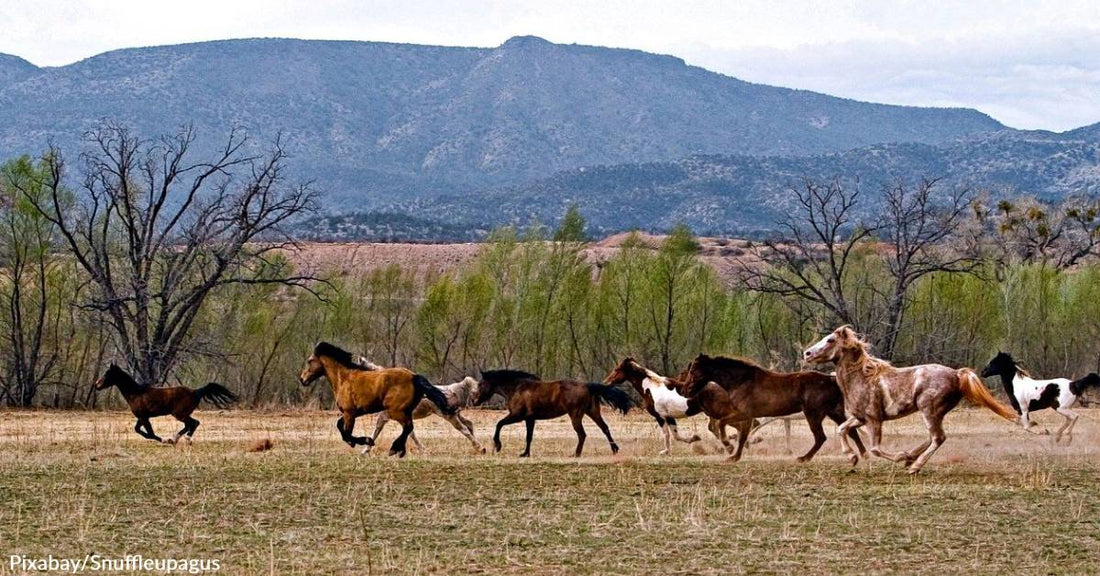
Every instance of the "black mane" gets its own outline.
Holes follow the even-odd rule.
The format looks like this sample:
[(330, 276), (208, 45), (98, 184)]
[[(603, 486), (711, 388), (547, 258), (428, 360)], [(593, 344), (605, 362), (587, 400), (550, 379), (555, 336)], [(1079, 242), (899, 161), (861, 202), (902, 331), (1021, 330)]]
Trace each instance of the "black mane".
[(143, 390), (148, 386), (139, 383), (127, 372), (116, 364), (112, 362), (105, 373), (103, 379), (107, 384), (118, 386), (120, 389)]
[(528, 380), (537, 381), (541, 380), (538, 376), (525, 371), (510, 369), (499, 369), (497, 370), (482, 370), (481, 375), (483, 380), (496, 382), (503, 381), (509, 381)]
[(326, 342), (320, 342), (314, 347), (313, 355), (318, 357), (322, 356), (330, 358), (346, 368), (358, 370), (367, 370), (365, 367), (358, 363), (356, 357), (351, 353), (333, 344)]
[(714, 369), (727, 370), (748, 370), (759, 371), (765, 369), (749, 359), (721, 356), (709, 356), (701, 354), (695, 360), (703, 366)]

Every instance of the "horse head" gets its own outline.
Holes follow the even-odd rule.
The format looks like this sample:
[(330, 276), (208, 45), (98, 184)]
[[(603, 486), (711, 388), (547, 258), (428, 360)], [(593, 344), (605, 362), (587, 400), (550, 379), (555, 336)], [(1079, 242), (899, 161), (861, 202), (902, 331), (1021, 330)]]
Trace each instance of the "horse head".
[(104, 375), (97, 379), (94, 384), (95, 390), (103, 390), (126, 382), (132, 380), (126, 372), (116, 364), (113, 361), (109, 366)]
[(678, 378), (682, 383), (679, 392), (683, 397), (690, 398), (697, 396), (709, 381), (707, 374), (706, 366), (712, 359), (708, 356), (704, 354), (699, 354), (689, 365), (685, 372)]
[(626, 381), (629, 379), (628, 375), (633, 372), (638, 372), (640, 368), (636, 361), (631, 356), (627, 356), (613, 369), (608, 374), (603, 380), (603, 384), (616, 385)]
[(985, 378), (998, 375), (1004, 375), (1011, 379), (1016, 376), (1017, 366), (1011, 355), (1003, 351), (999, 351), (997, 355), (993, 357), (981, 372), (981, 377)]
[(325, 374), (325, 366), (321, 359), (322, 356), (333, 354), (332, 350), (340, 350), (333, 345), (326, 342), (320, 342), (315, 347), (307, 359), (305, 365), (301, 371), (298, 378), (301, 385), (308, 386)]
[(805, 361), (819, 364), (837, 361), (844, 350), (863, 346), (863, 342), (850, 326), (845, 325), (838, 328), (805, 350), (803, 356)]

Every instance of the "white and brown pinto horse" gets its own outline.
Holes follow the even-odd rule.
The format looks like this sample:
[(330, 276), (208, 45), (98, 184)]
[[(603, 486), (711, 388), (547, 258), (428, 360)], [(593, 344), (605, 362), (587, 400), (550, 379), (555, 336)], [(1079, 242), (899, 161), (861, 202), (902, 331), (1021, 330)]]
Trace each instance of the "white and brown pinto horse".
[(1029, 419), (1029, 413), (1046, 408), (1051, 408), (1066, 419), (1055, 435), (1055, 442), (1059, 442), (1064, 434), (1068, 438), (1067, 445), (1072, 443), (1072, 432), (1078, 418), (1077, 414), (1070, 409), (1077, 403), (1078, 399), (1089, 387), (1100, 387), (1100, 375), (1094, 373), (1075, 381), (1064, 378), (1041, 380), (1034, 379), (1027, 372), (1020, 368), (1010, 354), (1002, 351), (997, 354), (982, 371), (981, 377), (1000, 376), (1005, 390), (1013, 407), (1020, 416), (1020, 425), (1027, 431), (1033, 423)]
[[(837, 379), (844, 398), (844, 405), (848, 418), (839, 428), (844, 453), (854, 465), (856, 460), (846, 436), (848, 429), (866, 426), (869, 434), (871, 453), (896, 462), (905, 462), (911, 475), (917, 473), (947, 438), (943, 429), (943, 419), (963, 398), (987, 408), (1007, 420), (1015, 422), (1016, 416), (1012, 409), (996, 401), (974, 371), (968, 368), (956, 369), (936, 364), (929, 364), (898, 368), (869, 354), (868, 345), (849, 326), (841, 326), (804, 351), (804, 360), (815, 363), (835, 362)], [(929, 432), (929, 439), (908, 452), (887, 452), (881, 446), (883, 422), (900, 418), (919, 411)]]

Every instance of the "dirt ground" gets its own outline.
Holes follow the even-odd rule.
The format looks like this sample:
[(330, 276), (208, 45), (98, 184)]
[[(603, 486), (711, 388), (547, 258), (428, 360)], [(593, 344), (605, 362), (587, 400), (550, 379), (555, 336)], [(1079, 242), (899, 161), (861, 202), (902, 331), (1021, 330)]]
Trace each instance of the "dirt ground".
[[(715, 574), (764, 573), (978, 573), (1100, 573), (1100, 410), (1083, 410), (1072, 446), (1054, 446), (1050, 437), (1028, 434), (984, 411), (960, 410), (947, 417), (948, 441), (920, 475), (909, 478), (900, 466), (876, 459), (850, 470), (839, 454), (835, 433), (813, 462), (798, 465), (786, 451), (782, 425), (768, 427), (739, 463), (726, 462), (711, 438), (692, 446), (676, 443), (673, 456), (659, 457), (661, 433), (644, 414), (606, 417), (622, 450), (616, 457), (591, 422), (584, 457), (570, 458), (575, 439), (566, 419), (538, 424), (532, 458), (521, 461), (522, 425), (505, 428), (503, 454), (477, 455), (464, 438), (437, 417), (418, 421), (417, 430), (428, 451), (399, 460), (384, 453), (399, 428), (391, 423), (374, 453), (364, 457), (338, 441), (334, 411), (199, 411), (201, 423), (193, 446), (158, 445), (136, 436), (129, 413), (0, 412), (0, 574), (10, 573), (8, 556), (143, 555), (148, 558), (217, 558), (226, 574), (480, 573), (485, 574), (606, 573)], [(909, 447), (923, 439), (919, 417), (887, 425), (888, 445)], [(488, 445), (499, 411), (470, 411), (479, 439)], [(792, 442), (796, 454), (811, 443), (805, 423), (794, 423)], [(176, 431), (178, 424), (161, 418), (153, 424), (162, 436)], [(682, 429), (706, 435), (704, 420), (683, 421)], [(1037, 419), (1049, 428), (1059, 423), (1056, 414), (1041, 414)], [(260, 453), (248, 451), (267, 440), (273, 447)], [(360, 419), (359, 434), (374, 424)]]

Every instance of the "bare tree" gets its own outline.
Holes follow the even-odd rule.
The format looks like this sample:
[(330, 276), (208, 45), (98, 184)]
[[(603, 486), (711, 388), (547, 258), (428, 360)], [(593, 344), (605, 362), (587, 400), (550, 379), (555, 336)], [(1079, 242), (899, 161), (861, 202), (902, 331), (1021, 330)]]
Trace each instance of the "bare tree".
[(54, 250), (55, 228), (25, 201), (20, 198), (24, 193), (40, 200), (46, 192), (44, 184), (49, 174), (44, 163), (36, 164), (26, 156), (7, 163), (0, 168), (0, 304), (3, 308), (0, 323), (3, 341), (3, 369), (0, 373), (0, 400), (23, 407), (32, 405), (39, 386), (51, 373), (58, 357), (56, 348), (48, 346), (49, 334), (60, 315), (60, 306), (51, 299), (52, 283), (56, 278)]
[(860, 242), (874, 233), (874, 228), (856, 220), (855, 210), (860, 193), (858, 186), (848, 190), (838, 181), (823, 183), (806, 180), (801, 188), (794, 189), (798, 207), (779, 222), (780, 239), (763, 241), (754, 252), (761, 262), (757, 263), (740, 260), (739, 280), (751, 290), (784, 296), (784, 302), (792, 306), (800, 306), (804, 300), (825, 308), (838, 322), (861, 327), (845, 288), (853, 251)]
[(1073, 267), (1082, 260), (1100, 253), (1100, 204), (1093, 200), (1074, 198), (1067, 199), (1060, 205), (1053, 205), (1031, 198), (1016, 201), (1002, 200), (990, 209), (978, 203), (974, 209), (978, 220), (990, 234), (998, 262), (1003, 265), (1011, 261), (1029, 263), (1036, 262), (1062, 269)]
[(232, 130), (219, 150), (207, 159), (193, 159), (194, 134), (190, 126), (155, 140), (143, 140), (121, 125), (106, 123), (85, 135), (91, 150), (81, 156), (81, 181), (74, 198), (69, 198), (63, 186), (67, 173), (60, 151), (52, 148), (46, 159), (50, 167), (49, 199), (31, 202), (57, 228), (62, 242), (96, 288), (85, 307), (103, 314), (114, 334), (119, 351), (141, 382), (161, 384), (183, 355), (211, 353), (196, 341), (191, 329), (208, 295), (228, 285), (275, 284), (308, 288), (314, 277), (290, 273), (277, 251), (293, 242), (287, 228), (294, 218), (314, 208), (316, 194), (309, 184), (290, 186), (285, 181), (286, 153), (280, 139), (264, 154), (251, 154), (247, 136), (238, 129)]
[(969, 213), (971, 194), (967, 188), (956, 188), (943, 197), (934, 194), (936, 179), (924, 179), (916, 187), (909, 187), (902, 182), (884, 189), (884, 210), (877, 228), (879, 236), (889, 244), (888, 268), (893, 281), (890, 292), (883, 294), (886, 305), (886, 316), (879, 344), (882, 356), (891, 357), (900, 330), (911, 287), (921, 278), (934, 273), (970, 273), (976, 271), (981, 262), (966, 251), (948, 241), (956, 235)]

